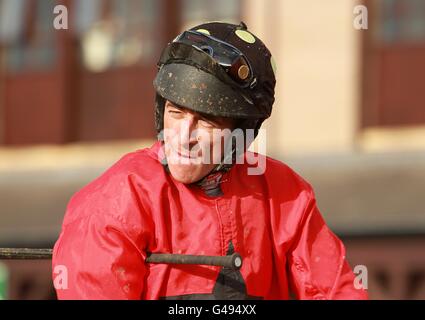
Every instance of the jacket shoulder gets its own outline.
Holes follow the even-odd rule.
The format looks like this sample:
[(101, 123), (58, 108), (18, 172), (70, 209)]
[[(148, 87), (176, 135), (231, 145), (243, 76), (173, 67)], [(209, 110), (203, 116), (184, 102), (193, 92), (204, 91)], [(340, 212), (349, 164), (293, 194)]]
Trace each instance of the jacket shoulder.
[(286, 192), (295, 193), (305, 193), (309, 197), (314, 197), (314, 192), (312, 187), (310, 183), (292, 168), (284, 162), (274, 159), (270, 157), (266, 157), (266, 164), (265, 177), (269, 185), (272, 190), (277, 190), (282, 191), (283, 188)]
[(155, 157), (155, 155), (149, 147), (126, 154), (97, 178), (89, 183), (74, 194), (71, 198), (68, 204), (64, 221), (64, 225), (85, 217), (98, 214), (104, 216), (111, 215), (126, 222), (135, 216), (134, 212), (126, 212), (130, 210), (140, 210), (140, 203), (136, 189), (140, 189), (140, 183), (135, 187), (136, 181), (148, 181), (163, 171), (161, 163)]

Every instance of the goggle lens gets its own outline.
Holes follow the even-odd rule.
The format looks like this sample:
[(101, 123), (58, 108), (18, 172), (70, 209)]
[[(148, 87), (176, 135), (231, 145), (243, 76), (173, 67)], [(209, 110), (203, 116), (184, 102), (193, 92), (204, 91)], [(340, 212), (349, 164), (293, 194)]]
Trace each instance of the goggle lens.
[(232, 79), (244, 87), (253, 83), (253, 73), (250, 64), (243, 54), (235, 47), (227, 43), (206, 34), (194, 31), (185, 31), (174, 40), (173, 42), (185, 43), (194, 47), (206, 53), (216, 60), (225, 70)]

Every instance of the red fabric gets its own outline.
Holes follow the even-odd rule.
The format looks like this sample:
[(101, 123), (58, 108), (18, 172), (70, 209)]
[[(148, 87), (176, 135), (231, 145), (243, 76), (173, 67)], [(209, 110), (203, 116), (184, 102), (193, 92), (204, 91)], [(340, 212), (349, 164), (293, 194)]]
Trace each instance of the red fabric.
[(176, 181), (164, 170), (157, 156), (161, 144), (157, 143), (151, 148), (137, 151), (125, 156), (101, 176), (74, 195), (68, 206), (60, 236), (54, 247), (53, 260), (53, 271), (57, 265), (66, 266), (68, 273), (68, 289), (57, 289), (58, 299), (157, 299), (161, 297), (195, 294), (211, 293), (219, 273), (220, 267), (156, 264), (144, 264), (146, 252), (193, 254), (202, 255), (225, 255), (230, 241), (243, 258), (243, 265), (240, 271), (246, 284), (247, 294), (268, 299), (288, 299), (291, 287), (297, 299), (367, 299), (366, 291), (353, 288), (354, 276), (345, 259), (345, 250), (343, 244), (327, 227), (316, 205), (314, 194), (309, 184), (281, 162), (267, 158), (265, 175), (247, 175), (248, 164), (237, 164), (225, 175), (222, 183), (223, 197), (208, 198), (199, 187), (185, 185)]

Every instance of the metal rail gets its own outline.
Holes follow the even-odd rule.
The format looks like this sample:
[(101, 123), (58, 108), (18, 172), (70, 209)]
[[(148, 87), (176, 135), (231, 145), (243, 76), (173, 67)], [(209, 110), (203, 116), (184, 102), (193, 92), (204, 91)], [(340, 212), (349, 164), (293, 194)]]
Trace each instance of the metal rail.
[[(158, 264), (178, 264), (201, 265), (219, 266), (229, 268), (236, 270), (240, 269), (242, 265), (242, 257), (237, 253), (225, 256), (210, 256), (196, 255), (174, 254), (152, 253), (148, 253), (146, 260), (147, 263)], [(27, 260), (31, 260), (52, 259), (52, 249), (41, 249), (19, 248), (0, 248), (0, 260), (4, 259)]]

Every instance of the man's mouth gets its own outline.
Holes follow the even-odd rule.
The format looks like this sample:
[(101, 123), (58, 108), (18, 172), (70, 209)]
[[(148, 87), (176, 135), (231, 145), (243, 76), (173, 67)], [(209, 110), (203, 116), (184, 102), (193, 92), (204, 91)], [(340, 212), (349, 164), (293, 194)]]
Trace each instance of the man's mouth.
[(175, 151), (178, 156), (184, 158), (189, 158), (187, 159), (191, 158), (190, 154), (188, 153), (184, 153), (184, 154), (179, 151)]
[(180, 145), (174, 145), (168, 144), (169, 159), (167, 160), (171, 163), (176, 164), (197, 164), (204, 163), (203, 155), (202, 151), (199, 147), (195, 147), (189, 150), (184, 146)]
[(201, 156), (199, 150), (194, 150), (190, 151), (185, 148), (181, 147), (177, 147), (177, 148), (172, 147), (171, 149), (174, 154), (181, 158), (190, 159), (196, 159), (200, 157)]

